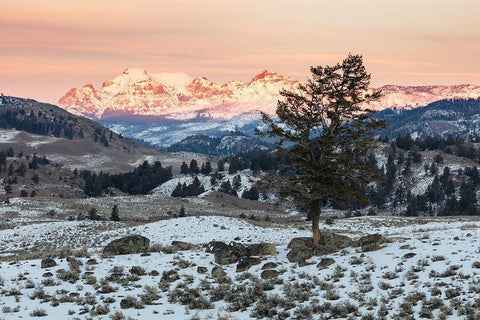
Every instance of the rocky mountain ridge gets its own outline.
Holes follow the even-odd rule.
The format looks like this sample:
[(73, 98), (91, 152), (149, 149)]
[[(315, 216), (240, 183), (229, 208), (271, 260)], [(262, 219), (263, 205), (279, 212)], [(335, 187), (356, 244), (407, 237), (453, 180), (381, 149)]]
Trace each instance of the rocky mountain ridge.
[[(85, 116), (92, 119), (102, 119), (137, 116), (153, 116), (165, 119), (188, 120), (202, 118), (220, 120), (227, 120), (245, 113), (262, 111), (274, 115), (281, 89), (295, 90), (302, 81), (276, 73), (264, 70), (247, 82), (235, 81), (220, 83), (211, 81), (204, 77), (194, 78), (184, 73), (173, 73), (169, 72), (153, 73), (141, 69), (127, 68), (122, 74), (104, 82), (100, 88), (96, 89), (89, 83), (82, 87), (69, 90), (59, 101), (59, 105), (72, 113)], [(408, 109), (424, 106), (437, 100), (459, 98), (480, 98), (480, 86), (464, 84), (448, 86), (437, 85), (429, 86), (404, 86), (388, 85), (371, 90), (381, 90), (383, 94), (382, 98), (369, 106), (373, 110), (381, 110), (391, 108)]]

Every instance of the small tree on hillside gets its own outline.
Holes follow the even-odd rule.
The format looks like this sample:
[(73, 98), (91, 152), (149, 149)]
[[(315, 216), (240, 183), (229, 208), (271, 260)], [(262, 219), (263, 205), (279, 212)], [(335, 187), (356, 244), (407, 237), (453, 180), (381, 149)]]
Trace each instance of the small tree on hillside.
[(96, 208), (94, 207), (92, 207), (88, 212), (88, 216), (89, 220), (100, 220), (100, 215), (99, 217), (98, 212)]
[(114, 205), (112, 209), (110, 220), (115, 221), (120, 221), (120, 219), (118, 207), (117, 205)]
[(185, 209), (184, 206), (181, 206), (179, 213), (179, 217), (186, 217)]
[(276, 176), (275, 182), (280, 188), (282, 198), (291, 198), (303, 212), (312, 218), (313, 246), (320, 244), (321, 238), (319, 223), (322, 206), (330, 201), (349, 208), (352, 201), (365, 204), (366, 200), (358, 186), (381, 176), (375, 165), (367, 164), (357, 159), (367, 157), (367, 152), (375, 146), (374, 130), (385, 126), (382, 121), (375, 120), (361, 107), (367, 103), (375, 100), (380, 96), (379, 92), (369, 93), (370, 77), (363, 65), (363, 58), (358, 55), (349, 55), (342, 63), (331, 66), (311, 67), (312, 78), (296, 92), (282, 91), (283, 100), (279, 101), (276, 112), (279, 120), (274, 120), (264, 113), (261, 117), (268, 128), (266, 132), (257, 132), (277, 139), (276, 147), (278, 151), (292, 158), (293, 166), (288, 171)]

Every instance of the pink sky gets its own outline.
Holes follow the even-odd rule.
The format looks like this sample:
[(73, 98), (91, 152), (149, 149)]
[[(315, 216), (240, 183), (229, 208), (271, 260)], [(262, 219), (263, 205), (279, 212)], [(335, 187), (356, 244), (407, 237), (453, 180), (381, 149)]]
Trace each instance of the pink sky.
[(264, 68), (301, 79), (307, 78), (309, 66), (331, 64), (341, 61), (348, 53), (363, 54), (368, 71), (372, 74), (373, 85), (396, 84), (408, 85), (480, 83), (480, 1), (412, 0), (393, 1), (385, 0), (344, 1), (300, 0), (182, 0), (170, 1), (148, 0), (44, 0), (1, 0), (0, 8), (0, 92), (54, 103), (71, 88), (90, 82), (97, 87), (105, 80), (121, 73), (127, 67), (143, 68), (153, 73), (163, 71), (181, 71), (194, 76), (205, 76), (214, 81), (247, 80)]

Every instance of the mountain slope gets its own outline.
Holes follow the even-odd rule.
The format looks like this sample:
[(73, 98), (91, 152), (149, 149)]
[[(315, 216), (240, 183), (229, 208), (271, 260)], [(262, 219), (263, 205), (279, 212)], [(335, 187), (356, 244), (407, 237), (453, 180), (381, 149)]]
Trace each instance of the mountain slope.
[(163, 156), (161, 152), (156, 151), (115, 133), (92, 120), (71, 114), (63, 109), (53, 105), (42, 103), (29, 99), (10, 97), (0, 97), (0, 149), (13, 148), (16, 153), (32, 154), (37, 153), (53, 161), (71, 168), (98, 170), (106, 170), (115, 172), (130, 170), (147, 158), (158, 158)]
[(410, 134), (414, 137), (424, 138), (427, 136), (434, 136), (446, 138), (449, 134), (458, 137), (468, 138), (471, 134), (474, 138), (480, 134), (480, 99), (455, 99), (451, 100), (443, 100), (434, 102), (424, 107), (410, 110), (384, 110), (374, 115), (378, 118), (386, 119), (388, 127), (379, 134), (393, 138), (400, 134), (404, 135)]

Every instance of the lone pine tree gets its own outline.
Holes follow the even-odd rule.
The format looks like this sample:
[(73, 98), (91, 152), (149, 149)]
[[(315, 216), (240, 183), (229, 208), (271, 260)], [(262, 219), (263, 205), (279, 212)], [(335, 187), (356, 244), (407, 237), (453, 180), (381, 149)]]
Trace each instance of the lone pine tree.
[(362, 56), (349, 54), (344, 61), (333, 66), (311, 67), (312, 78), (304, 85), (300, 85), (295, 92), (282, 90), (281, 94), (283, 99), (278, 102), (276, 113), (279, 119), (273, 119), (263, 112), (262, 118), (267, 127), (265, 132), (256, 131), (261, 135), (277, 138), (276, 150), (292, 158), (293, 165), (281, 174), (275, 176), (275, 185), (280, 186), (281, 198), (291, 198), (300, 210), (312, 218), (313, 245), (317, 245), (322, 241), (319, 226), (322, 205), (329, 202), (334, 202), (346, 208), (350, 208), (352, 202), (365, 203), (366, 200), (357, 186), (371, 181), (380, 177), (377, 167), (357, 160), (366, 157), (375, 144), (374, 131), (384, 126), (384, 122), (373, 119), (369, 114), (370, 110), (363, 108), (366, 104), (379, 98), (380, 92), (369, 92), (370, 76), (365, 69)]

